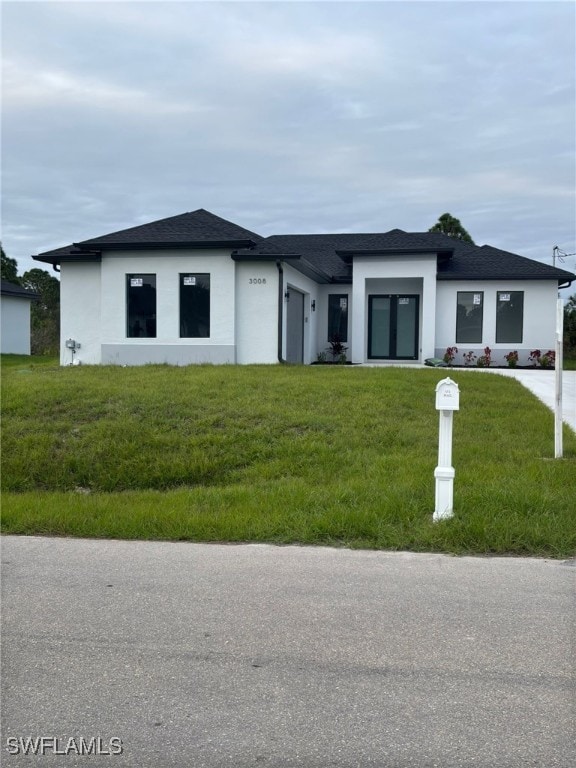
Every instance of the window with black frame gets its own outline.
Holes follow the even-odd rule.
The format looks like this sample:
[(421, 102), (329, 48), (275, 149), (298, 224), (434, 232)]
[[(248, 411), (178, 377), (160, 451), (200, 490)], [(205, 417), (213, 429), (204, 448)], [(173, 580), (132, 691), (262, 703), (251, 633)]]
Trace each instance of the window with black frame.
[(206, 338), (210, 336), (210, 274), (180, 274), (180, 338)]
[(348, 322), (348, 296), (345, 294), (330, 294), (328, 297), (328, 340), (332, 340), (336, 338), (342, 342), (347, 342)]
[(496, 343), (521, 343), (523, 340), (523, 325), (524, 291), (498, 291), (497, 296), (496, 319)]
[(483, 292), (464, 291), (457, 293), (456, 343), (482, 343), (483, 316)]
[(127, 289), (127, 338), (156, 338), (156, 274), (127, 274), (126, 279)]

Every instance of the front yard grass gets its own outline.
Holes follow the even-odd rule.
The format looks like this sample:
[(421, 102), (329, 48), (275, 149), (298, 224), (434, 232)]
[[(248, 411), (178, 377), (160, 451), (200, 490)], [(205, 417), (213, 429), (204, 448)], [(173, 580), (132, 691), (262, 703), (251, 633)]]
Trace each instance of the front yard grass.
[(451, 520), (433, 524), (435, 466), (437, 462), (438, 414), (434, 407), (434, 389), (446, 370), (310, 366), (71, 367), (59, 368), (56, 361), (6, 356), (2, 372), (2, 527), (4, 533), (145, 539), (320, 544), (399, 550), (568, 557), (576, 554), (576, 434), (564, 427), (564, 460), (554, 460), (553, 414), (514, 379), (449, 371), (460, 387), (461, 410), (454, 415), (455, 515)]

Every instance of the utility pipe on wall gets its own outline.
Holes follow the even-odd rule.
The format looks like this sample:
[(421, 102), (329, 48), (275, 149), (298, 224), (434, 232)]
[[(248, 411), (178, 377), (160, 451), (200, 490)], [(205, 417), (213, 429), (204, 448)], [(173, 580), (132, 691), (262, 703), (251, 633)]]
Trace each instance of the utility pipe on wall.
[(279, 363), (284, 363), (288, 362), (283, 357), (283, 327), (284, 287), (282, 262), (279, 259), (276, 263), (279, 275), (278, 286), (278, 350), (277, 355)]

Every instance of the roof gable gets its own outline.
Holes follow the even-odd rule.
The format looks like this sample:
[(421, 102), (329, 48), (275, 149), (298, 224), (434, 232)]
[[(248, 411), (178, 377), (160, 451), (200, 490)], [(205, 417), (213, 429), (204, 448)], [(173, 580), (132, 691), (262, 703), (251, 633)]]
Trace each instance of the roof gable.
[(175, 248), (194, 247), (226, 247), (230, 248), (249, 247), (262, 239), (260, 235), (237, 225), (204, 209), (193, 211), (78, 242), (71, 245), (38, 254), (33, 259), (55, 264), (64, 261), (98, 260), (103, 249), (149, 249), (165, 247)]
[(154, 245), (161, 244), (204, 243), (245, 241), (256, 242), (260, 240), (261, 236), (220, 217), (204, 209), (198, 210), (163, 219), (83, 241), (74, 245), (79, 249), (115, 245)]

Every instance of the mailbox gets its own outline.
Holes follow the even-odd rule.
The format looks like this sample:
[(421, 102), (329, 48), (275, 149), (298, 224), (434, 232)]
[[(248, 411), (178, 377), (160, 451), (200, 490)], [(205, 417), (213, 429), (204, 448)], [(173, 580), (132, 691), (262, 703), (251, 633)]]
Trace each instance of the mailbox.
[(457, 384), (449, 378), (447, 378), (440, 381), (436, 387), (436, 410), (449, 411), (459, 410), (459, 389)]

